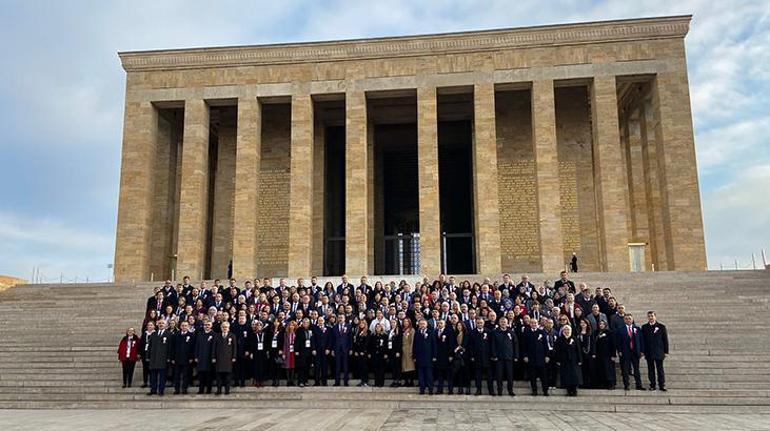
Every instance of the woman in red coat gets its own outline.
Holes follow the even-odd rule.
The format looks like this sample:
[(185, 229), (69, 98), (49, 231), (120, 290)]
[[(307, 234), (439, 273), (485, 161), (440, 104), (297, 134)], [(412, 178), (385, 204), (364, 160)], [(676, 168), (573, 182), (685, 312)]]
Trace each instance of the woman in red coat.
[(123, 388), (131, 387), (134, 373), (135, 366), (138, 356), (138, 351), (139, 339), (135, 334), (134, 328), (128, 328), (125, 335), (121, 340), (117, 351), (119, 360), (122, 364), (123, 376)]
[(296, 338), (296, 322), (292, 320), (287, 325), (284, 335), (283, 349), (279, 353), (283, 359), (283, 368), (286, 369), (287, 377), (287, 386), (294, 386), (295, 362), (295, 356), (296, 348), (295, 344)]

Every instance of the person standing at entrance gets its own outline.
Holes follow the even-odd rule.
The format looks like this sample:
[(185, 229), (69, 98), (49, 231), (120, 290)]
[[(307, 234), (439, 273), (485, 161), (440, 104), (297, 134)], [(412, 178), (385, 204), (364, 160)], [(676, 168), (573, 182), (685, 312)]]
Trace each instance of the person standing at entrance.
[(573, 252), (570, 264), (571, 271), (574, 273), (577, 273), (578, 271), (578, 259), (576, 255), (577, 254)]
[(667, 357), (669, 350), (669, 346), (666, 326), (658, 322), (654, 311), (647, 311), (648, 322), (641, 327), (644, 345), (644, 354), (647, 361), (650, 390), (656, 390), (656, 373), (657, 375), (657, 388), (661, 391), (666, 391), (665, 384), (665, 377), (663, 365), (663, 360)]

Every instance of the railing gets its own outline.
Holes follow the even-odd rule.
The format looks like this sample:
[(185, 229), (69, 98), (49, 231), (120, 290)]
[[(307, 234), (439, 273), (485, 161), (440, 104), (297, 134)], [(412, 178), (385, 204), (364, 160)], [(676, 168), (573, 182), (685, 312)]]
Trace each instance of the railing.
[[(474, 242), (474, 236), (472, 232), (454, 233), (441, 232), (441, 269), (442, 273), (475, 273), (476, 252)], [(458, 250), (466, 246), (470, 252), (470, 258), (468, 264), (471, 266), (467, 269), (449, 268), (449, 263), (451, 260), (450, 250)], [(449, 243), (453, 243), (451, 248)]]
[(420, 273), (420, 233), (397, 233), (396, 235), (384, 235), (385, 249), (385, 272), (389, 274), (400, 275), (412, 275)]

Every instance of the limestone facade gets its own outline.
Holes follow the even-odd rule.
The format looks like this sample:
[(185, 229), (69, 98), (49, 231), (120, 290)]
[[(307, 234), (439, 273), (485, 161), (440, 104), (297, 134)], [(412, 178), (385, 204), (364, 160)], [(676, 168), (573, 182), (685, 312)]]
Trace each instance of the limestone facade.
[[(466, 95), (471, 111), (471, 198), (455, 204), (472, 207), (473, 266), (479, 275), (506, 272), (551, 272), (563, 269), (574, 251), (583, 271), (629, 271), (634, 265), (632, 247), (643, 249), (642, 270), (704, 270), (706, 261), (684, 42), (691, 16), (663, 17), (419, 36), (273, 45), (132, 52), (119, 53), (127, 74), (121, 175), (115, 260), (116, 281), (159, 279), (189, 275), (195, 279), (225, 277), (230, 264), (235, 277), (321, 275), (334, 255), (326, 243), (326, 185), (327, 134), (344, 138), (344, 244), (337, 258), (351, 277), (372, 273), (382, 257), (382, 204), (378, 194), (388, 177), (379, 170), (374, 135), (383, 115), (397, 119), (405, 110), (373, 110), (374, 102), (386, 98), (411, 101), (417, 111), (408, 115), (417, 130), (420, 272), (432, 275), (443, 268), (439, 133), (445, 95)], [(341, 135), (328, 127), (345, 128)]]

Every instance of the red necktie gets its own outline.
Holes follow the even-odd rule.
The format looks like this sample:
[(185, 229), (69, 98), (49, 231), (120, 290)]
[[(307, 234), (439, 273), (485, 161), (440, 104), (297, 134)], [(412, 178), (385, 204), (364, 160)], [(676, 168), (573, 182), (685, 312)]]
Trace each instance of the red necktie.
[(633, 336), (631, 327), (628, 327), (628, 332), (630, 343), (630, 349), (633, 350), (634, 348)]

